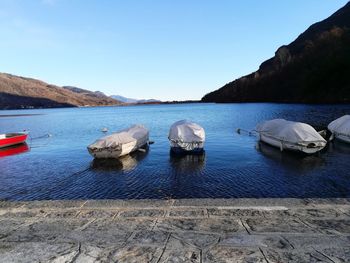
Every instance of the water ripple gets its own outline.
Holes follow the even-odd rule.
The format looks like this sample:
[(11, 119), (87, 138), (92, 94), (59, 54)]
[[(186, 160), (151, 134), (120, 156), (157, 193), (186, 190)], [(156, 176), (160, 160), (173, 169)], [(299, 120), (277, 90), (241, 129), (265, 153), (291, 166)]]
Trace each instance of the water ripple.
[[(186, 104), (182, 105), (168, 105), (40, 110), (26, 110), (18, 113), (23, 114), (43, 114), (32, 116), (9, 118), (1, 118), (0, 123), (3, 132), (7, 132), (26, 129), (31, 131), (33, 138), (48, 133), (53, 135), (46, 147), (32, 148), (29, 152), (0, 159), (0, 199), (13, 200), (76, 199), (99, 199), (184, 198), (281, 197), (350, 197), (350, 146), (339, 142), (331, 143), (327, 149), (319, 155), (305, 157), (280, 151), (265, 144), (257, 143), (256, 138), (235, 133), (236, 128), (253, 129), (257, 123), (266, 119), (283, 118), (307, 122), (318, 127), (325, 127), (331, 120), (350, 112), (350, 105), (303, 105), (281, 104)], [(120, 160), (108, 161), (93, 161), (85, 146), (101, 136), (100, 127), (108, 127), (112, 132), (134, 123), (142, 123), (152, 130), (150, 136), (155, 142), (146, 153), (137, 152)], [(168, 129), (173, 122), (183, 118), (191, 119), (199, 123), (205, 128), (207, 137), (205, 154), (201, 155), (174, 156), (170, 154), (167, 138)], [(9, 113), (16, 114), (16, 110)]]

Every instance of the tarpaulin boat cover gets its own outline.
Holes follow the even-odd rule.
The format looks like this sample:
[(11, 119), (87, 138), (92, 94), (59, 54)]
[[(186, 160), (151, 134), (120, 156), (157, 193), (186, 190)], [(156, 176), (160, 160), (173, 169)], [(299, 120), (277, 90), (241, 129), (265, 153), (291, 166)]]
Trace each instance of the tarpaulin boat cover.
[(89, 148), (93, 149), (97, 149), (110, 148), (116, 147), (119, 145), (135, 142), (135, 143), (139, 140), (143, 139), (147, 134), (147, 137), (149, 132), (144, 126), (140, 125), (133, 125), (131, 127), (101, 138), (94, 142), (93, 144), (89, 145)]
[(303, 144), (303, 143), (307, 144), (313, 142), (322, 142), (326, 143), (326, 140), (311, 126), (307, 124), (298, 122), (289, 121), (282, 119), (276, 119), (272, 120), (266, 121), (257, 125), (256, 130), (257, 132), (270, 137), (283, 141), (295, 144)]
[(350, 115), (345, 115), (335, 120), (328, 125), (328, 129), (333, 133), (345, 135), (350, 137)]
[(186, 120), (183, 120), (176, 122), (170, 127), (169, 136), (169, 140), (183, 142), (189, 143), (194, 142), (204, 142), (205, 140), (205, 132), (203, 128), (197, 124)]

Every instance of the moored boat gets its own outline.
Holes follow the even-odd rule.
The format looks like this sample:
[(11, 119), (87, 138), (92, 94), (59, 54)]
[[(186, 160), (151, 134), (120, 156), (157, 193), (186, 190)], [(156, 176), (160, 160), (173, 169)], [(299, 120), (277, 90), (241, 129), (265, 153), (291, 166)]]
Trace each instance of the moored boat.
[(328, 129), (332, 134), (335, 138), (345, 142), (350, 143), (350, 115), (345, 115), (335, 120), (328, 125)]
[(169, 134), (168, 138), (170, 142), (171, 150), (176, 153), (202, 153), (203, 151), (205, 139), (205, 132), (203, 128), (199, 125), (193, 122), (186, 120), (180, 120), (182, 121), (175, 122), (170, 128)]
[(0, 148), (2, 148), (25, 143), (26, 140), (28, 136), (29, 135), (25, 132), (21, 132), (17, 133), (14, 133), (0, 134)]
[(107, 136), (101, 138), (91, 144), (87, 147), (90, 154), (95, 158), (118, 158), (122, 156), (126, 155), (141, 148), (147, 144), (149, 140), (149, 133), (148, 129), (141, 125), (134, 125), (129, 128), (120, 131)]
[(301, 152), (308, 154), (312, 154), (317, 152), (321, 150), (326, 146), (327, 142), (313, 127), (307, 124), (299, 122), (288, 121), (283, 119), (276, 119), (272, 120), (266, 121), (257, 125), (256, 130), (258, 132), (260, 140), (270, 145), (280, 148), (281, 151), (286, 150)]

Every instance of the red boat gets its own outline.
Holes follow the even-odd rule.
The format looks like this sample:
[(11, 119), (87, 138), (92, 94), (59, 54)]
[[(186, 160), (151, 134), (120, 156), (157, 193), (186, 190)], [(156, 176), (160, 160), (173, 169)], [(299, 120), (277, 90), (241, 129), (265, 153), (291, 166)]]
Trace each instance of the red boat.
[(25, 143), (26, 140), (28, 135), (26, 132), (19, 132), (21, 133), (16, 133), (0, 134), (0, 148), (2, 148), (14, 145)]

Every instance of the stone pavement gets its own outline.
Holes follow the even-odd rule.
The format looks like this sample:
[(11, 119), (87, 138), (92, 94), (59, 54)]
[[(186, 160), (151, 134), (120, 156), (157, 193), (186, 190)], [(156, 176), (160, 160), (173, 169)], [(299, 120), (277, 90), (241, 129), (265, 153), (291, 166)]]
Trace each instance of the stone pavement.
[(350, 199), (193, 199), (191, 200), (158, 200), (122, 201), (118, 200), (84, 201), (44, 201), (22, 202), (0, 202), (0, 262), (138, 262), (266, 262), (350, 262)]

